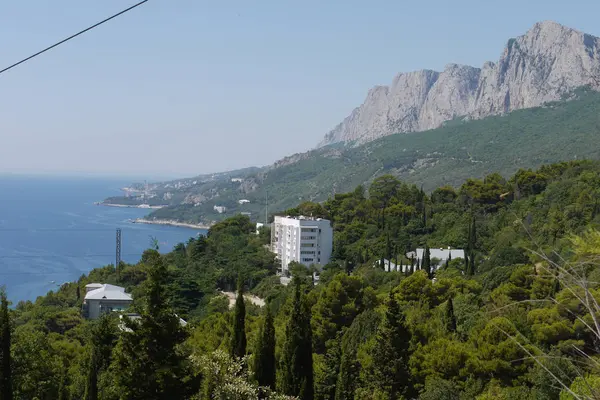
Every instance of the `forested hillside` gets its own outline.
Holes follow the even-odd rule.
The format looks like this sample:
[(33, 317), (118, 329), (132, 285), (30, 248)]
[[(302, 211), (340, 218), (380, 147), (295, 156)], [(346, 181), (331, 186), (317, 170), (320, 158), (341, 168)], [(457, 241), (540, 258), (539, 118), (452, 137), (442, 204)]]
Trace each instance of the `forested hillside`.
[[(368, 185), (377, 176), (391, 174), (404, 181), (422, 186), (427, 193), (440, 186), (447, 185), (458, 187), (468, 178), (481, 178), (494, 172), (508, 178), (520, 168), (537, 168), (545, 164), (580, 159), (600, 159), (600, 148), (597, 143), (600, 139), (600, 93), (581, 89), (564, 100), (537, 108), (515, 111), (509, 114), (475, 121), (451, 121), (441, 128), (425, 132), (392, 135), (356, 148), (330, 147), (292, 156), (257, 172), (235, 176), (241, 180), (233, 182), (229, 178), (202, 183), (181, 190), (190, 200), (182, 204), (173, 200), (182, 197), (175, 190), (169, 207), (154, 211), (148, 218), (168, 219), (206, 223), (242, 212), (250, 213), (253, 220), (263, 220), (267, 198), (270, 211), (280, 211), (304, 201), (323, 201), (335, 193), (347, 192), (362, 184)], [(221, 215), (213, 209), (215, 205), (226, 206), (227, 212)], [(250, 200), (240, 205), (240, 199)]]
[[(21, 302), (8, 312), (0, 312), (0, 392), (6, 399), (10, 391), (16, 399), (283, 399), (292, 396), (303, 399), (424, 399), (479, 400), (596, 399), (600, 393), (598, 306), (600, 241), (600, 162), (575, 161), (545, 166), (537, 170), (520, 170), (508, 180), (496, 173), (463, 182), (458, 189), (442, 186), (430, 192), (387, 174), (376, 179), (368, 186), (330, 197), (325, 203), (301, 203), (286, 214), (312, 213), (334, 221), (334, 260), (323, 268), (316, 287), (306, 269), (293, 265), (294, 279), (290, 286), (280, 286), (274, 257), (264, 246), (270, 238), (266, 229), (256, 236), (253, 225), (246, 216), (237, 216), (214, 225), (205, 238), (193, 239), (162, 255), (154, 249), (148, 250), (137, 265), (105, 266), (32, 302)], [(91, 323), (82, 319), (80, 312), (83, 286), (90, 282), (117, 283), (134, 294), (134, 310), (141, 314), (141, 322), (118, 323), (116, 316)], [(418, 246), (465, 248), (467, 259), (454, 259), (435, 272), (427, 261), (417, 266), (403, 255)], [(252, 293), (268, 302), (262, 309), (239, 298), (232, 310), (218, 289)], [(413, 265), (407, 272), (386, 272), (375, 265), (382, 257)], [(175, 314), (189, 322), (181, 327)]]

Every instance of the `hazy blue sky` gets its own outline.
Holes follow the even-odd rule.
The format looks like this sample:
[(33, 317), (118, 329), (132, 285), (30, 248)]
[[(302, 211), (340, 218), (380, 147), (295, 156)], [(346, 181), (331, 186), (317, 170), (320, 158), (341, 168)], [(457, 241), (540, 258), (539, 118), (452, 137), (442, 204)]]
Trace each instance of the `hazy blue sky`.
[[(485, 60), (497, 60), (508, 38), (522, 34), (538, 21), (550, 19), (599, 36), (600, 1), (514, 0), (493, 1), (471, 0), (396, 0), (344, 1), (150, 0), (147, 4), (13, 70), (0, 75), (0, 172), (90, 172), (108, 174), (186, 175), (270, 163), (286, 155), (312, 148), (324, 135), (362, 102), (370, 86), (390, 83), (396, 72), (427, 68), (440, 70), (449, 62), (480, 66)], [(5, 1), (0, 12), (0, 69), (135, 2), (120, 0)]]

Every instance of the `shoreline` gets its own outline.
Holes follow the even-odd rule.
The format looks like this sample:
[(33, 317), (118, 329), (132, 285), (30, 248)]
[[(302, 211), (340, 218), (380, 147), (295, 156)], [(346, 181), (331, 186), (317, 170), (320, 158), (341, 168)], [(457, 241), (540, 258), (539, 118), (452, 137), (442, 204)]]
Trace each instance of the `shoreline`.
[(155, 225), (163, 225), (181, 227), (189, 228), (191, 229), (206, 230), (210, 229), (210, 226), (200, 224), (196, 224), (180, 222), (172, 220), (150, 220), (139, 218), (132, 221), (132, 223), (152, 224)]
[(158, 206), (138, 205), (132, 205), (116, 204), (99, 202), (95, 202), (94, 205), (98, 205), (111, 207), (128, 208), (150, 209), (160, 209), (165, 207), (167, 206)]

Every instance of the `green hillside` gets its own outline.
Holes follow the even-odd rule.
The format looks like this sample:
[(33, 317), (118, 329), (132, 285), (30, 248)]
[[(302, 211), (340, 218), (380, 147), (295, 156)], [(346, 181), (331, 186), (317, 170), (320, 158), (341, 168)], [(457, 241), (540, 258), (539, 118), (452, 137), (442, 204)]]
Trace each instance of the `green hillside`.
[[(422, 186), (427, 191), (442, 185), (455, 186), (470, 177), (479, 178), (496, 171), (507, 177), (520, 168), (535, 168), (546, 164), (577, 159), (600, 159), (600, 93), (580, 89), (567, 99), (537, 108), (516, 111), (504, 116), (499, 116), (473, 121), (455, 120), (438, 129), (417, 133), (392, 135), (356, 148), (329, 147), (294, 156), (275, 165), (242, 175), (251, 185), (244, 186), (226, 179), (213, 181), (196, 191), (207, 199), (197, 206), (174, 204), (151, 214), (149, 218), (164, 218), (198, 222), (208, 222), (241, 212), (250, 212), (253, 219), (264, 219), (266, 198), (268, 194), (269, 211), (279, 211), (305, 200), (323, 201), (335, 193), (348, 191), (383, 174), (393, 174), (402, 180)], [(213, 210), (214, 205), (227, 206), (227, 213), (219, 214)], [(238, 205), (238, 199), (250, 200), (249, 204)]]

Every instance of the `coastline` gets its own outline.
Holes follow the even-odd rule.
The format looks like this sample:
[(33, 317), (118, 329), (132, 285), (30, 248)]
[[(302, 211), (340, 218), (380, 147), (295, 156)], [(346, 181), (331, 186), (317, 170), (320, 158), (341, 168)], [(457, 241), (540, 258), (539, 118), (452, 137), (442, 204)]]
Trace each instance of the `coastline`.
[(138, 205), (131, 205), (115, 204), (99, 202), (96, 202), (95, 205), (99, 205), (111, 207), (130, 208), (151, 209), (160, 209), (165, 207), (167, 206), (158, 206)]
[(183, 227), (193, 229), (206, 230), (210, 229), (210, 226), (199, 224), (195, 224), (180, 222), (172, 220), (159, 220), (161, 219), (154, 220), (150, 220), (139, 218), (132, 221), (132, 223), (152, 224), (159, 225), (165, 225), (170, 226)]

